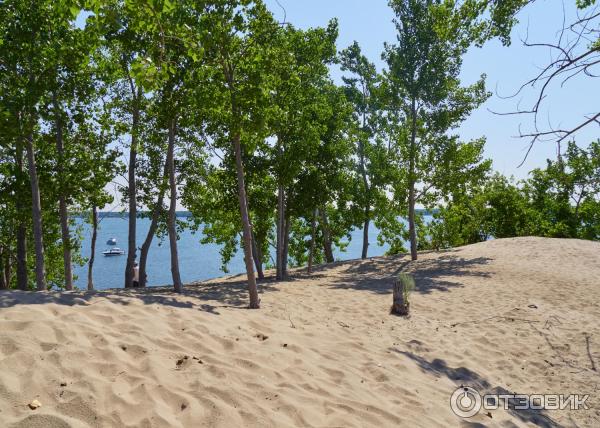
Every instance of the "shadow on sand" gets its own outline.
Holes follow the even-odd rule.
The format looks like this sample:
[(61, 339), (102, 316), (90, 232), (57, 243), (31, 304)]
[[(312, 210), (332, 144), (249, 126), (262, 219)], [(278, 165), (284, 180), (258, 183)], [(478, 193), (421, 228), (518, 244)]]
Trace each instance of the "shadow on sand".
[[(207, 283), (199, 283), (185, 286), (182, 294), (175, 293), (171, 287), (149, 287), (141, 289), (113, 289), (93, 291), (49, 292), (36, 292), (13, 290), (0, 291), (0, 309), (20, 305), (31, 305), (52, 303), (69, 306), (95, 304), (94, 298), (99, 297), (116, 304), (129, 305), (134, 298), (140, 300), (147, 305), (155, 304), (183, 308), (194, 309), (219, 315), (218, 309), (223, 307), (243, 309), (247, 307), (248, 301), (247, 283), (244, 279), (224, 282), (220, 281)], [(259, 294), (276, 289), (266, 281), (259, 284)], [(219, 305), (203, 303), (210, 300), (223, 303)]]
[[(440, 359), (436, 359), (429, 361), (423, 357), (407, 351), (399, 350), (395, 348), (390, 348), (390, 350), (400, 354), (412, 360), (425, 372), (431, 374), (436, 377), (444, 376), (456, 383), (457, 387), (462, 385), (471, 387), (478, 391), (482, 396), (485, 394), (510, 394), (514, 393), (499, 386), (493, 386), (479, 374), (465, 367), (459, 367), (455, 368), (448, 366), (444, 360)], [(531, 425), (544, 428), (550, 428), (562, 426), (548, 416), (544, 410), (532, 409), (519, 410), (515, 408), (516, 402), (508, 400), (508, 412), (525, 423)], [(485, 426), (477, 423), (470, 423), (465, 421), (464, 426)]]
[[(463, 287), (459, 277), (470, 276), (485, 278), (491, 277), (489, 273), (479, 271), (476, 267), (487, 264), (493, 259), (482, 257), (467, 259), (452, 254), (448, 252), (433, 259), (422, 259), (412, 262), (408, 255), (397, 256), (393, 258), (374, 258), (350, 264), (348, 268), (340, 272), (337, 278), (332, 279), (334, 288), (363, 290), (381, 294), (387, 294), (392, 292), (392, 286), (397, 275), (401, 272), (411, 273), (415, 277), (416, 287), (415, 291), (423, 294), (427, 294), (433, 291), (449, 291), (453, 288)], [(325, 271), (340, 264), (319, 266), (315, 272)]]
[[(310, 275), (303, 269), (293, 270), (287, 282), (308, 279), (314, 280), (325, 279), (326, 285), (333, 288), (361, 290), (381, 294), (391, 293), (395, 277), (401, 272), (413, 273), (416, 281), (416, 292), (427, 294), (433, 291), (448, 291), (453, 288), (462, 287), (462, 283), (458, 280), (462, 276), (490, 277), (488, 273), (478, 271), (477, 266), (488, 264), (491, 259), (481, 257), (470, 259), (461, 258), (448, 251), (434, 259), (422, 259), (412, 263), (407, 255), (392, 257), (377, 257), (365, 260), (353, 260), (316, 266)], [(150, 287), (143, 289), (114, 289), (95, 291), (47, 292), (26, 292), (10, 290), (0, 292), (0, 309), (22, 304), (39, 304), (52, 303), (70, 306), (94, 304), (90, 301), (95, 297), (102, 297), (114, 303), (128, 305), (133, 297), (148, 305), (156, 304), (182, 308), (195, 309), (216, 314), (218, 307), (245, 308), (248, 300), (246, 277), (241, 274), (228, 278), (186, 285), (182, 294), (178, 295), (169, 287)], [(277, 291), (277, 282), (273, 276), (269, 276), (258, 283), (259, 293)], [(208, 301), (216, 301), (222, 303), (218, 305), (204, 303)], [(338, 269), (335, 275), (328, 275), (332, 269)]]

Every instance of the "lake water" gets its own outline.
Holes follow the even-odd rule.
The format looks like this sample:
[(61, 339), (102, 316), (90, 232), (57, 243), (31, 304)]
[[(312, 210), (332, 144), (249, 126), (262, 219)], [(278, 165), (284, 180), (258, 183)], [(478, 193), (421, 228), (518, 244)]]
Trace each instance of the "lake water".
[[(95, 289), (102, 289), (123, 287), (126, 255), (109, 257), (104, 256), (100, 253), (110, 247), (105, 243), (111, 238), (116, 238), (118, 247), (127, 250), (127, 219), (123, 218), (106, 217), (100, 220), (93, 274)], [(213, 278), (226, 275), (221, 269), (220, 246), (215, 244), (200, 244), (201, 232), (194, 233), (188, 229), (181, 233), (178, 245), (180, 273), (184, 283)], [(148, 285), (154, 286), (171, 284), (170, 253), (168, 238), (161, 243), (156, 237), (149, 252), (147, 269)], [(346, 260), (360, 258), (362, 246), (362, 229), (352, 231), (352, 238), (345, 252), (336, 252), (335, 256), (337, 260)], [(379, 246), (376, 239), (378, 230), (371, 224), (370, 236), (369, 256), (380, 256), (386, 252), (387, 246)], [(87, 258), (90, 253), (91, 227), (78, 219), (83, 228), (82, 255)], [(140, 248), (150, 225), (150, 219), (140, 218), (137, 223), (137, 244)], [(245, 272), (241, 250), (237, 254), (228, 265), (230, 275)], [(76, 284), (79, 288), (87, 288), (87, 265), (74, 268), (77, 277)], [(139, 259), (139, 249), (137, 254)]]

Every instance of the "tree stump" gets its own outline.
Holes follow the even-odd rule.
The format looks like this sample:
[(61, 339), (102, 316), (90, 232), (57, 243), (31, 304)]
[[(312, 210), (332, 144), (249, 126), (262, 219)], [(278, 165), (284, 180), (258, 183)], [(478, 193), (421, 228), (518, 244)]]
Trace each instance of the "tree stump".
[(394, 283), (393, 292), (393, 304), (390, 312), (395, 315), (405, 316), (409, 315), (409, 301), (408, 297), (410, 292), (414, 287), (414, 280), (410, 274), (399, 274), (398, 277)]

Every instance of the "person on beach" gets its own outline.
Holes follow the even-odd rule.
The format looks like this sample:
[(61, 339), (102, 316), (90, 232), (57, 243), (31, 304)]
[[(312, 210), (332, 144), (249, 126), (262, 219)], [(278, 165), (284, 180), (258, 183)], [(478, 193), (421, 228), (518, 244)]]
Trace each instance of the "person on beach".
[(133, 286), (134, 288), (139, 287), (139, 267), (137, 262), (134, 262), (133, 273)]

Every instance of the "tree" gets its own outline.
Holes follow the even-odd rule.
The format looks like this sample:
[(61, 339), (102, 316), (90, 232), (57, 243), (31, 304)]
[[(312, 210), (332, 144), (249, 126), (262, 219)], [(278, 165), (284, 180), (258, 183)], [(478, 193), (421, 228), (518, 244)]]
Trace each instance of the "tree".
[(214, 101), (214, 107), (208, 119), (216, 140), (221, 143), (225, 140), (229, 142), (227, 150), (232, 152), (235, 163), (239, 209), (242, 225), (243, 245), (251, 309), (259, 308), (259, 303), (252, 251), (252, 235), (243, 160), (247, 153), (252, 153), (250, 136), (263, 126), (264, 121), (263, 112), (269, 101), (263, 89), (272, 59), (271, 52), (271, 41), (278, 28), (271, 14), (261, 1), (250, 1), (223, 0), (209, 8), (203, 19), (205, 28), (212, 28), (202, 47), (210, 61), (218, 67), (218, 72), (212, 76), (214, 85), (218, 85), (219, 94)]
[[(139, 8), (147, 13), (142, 13), (139, 25), (143, 27), (151, 40), (147, 67), (142, 69), (148, 89), (158, 92), (155, 101), (156, 107), (155, 111), (158, 117), (157, 123), (167, 130), (167, 149), (164, 169), (163, 180), (168, 177), (169, 199), (169, 206), (167, 220), (167, 229), (169, 238), (171, 258), (171, 269), (174, 288), (176, 292), (182, 292), (183, 287), (179, 269), (176, 222), (177, 188), (175, 153), (175, 147), (178, 134), (180, 121), (188, 92), (185, 79), (189, 74), (187, 70), (193, 61), (186, 55), (185, 44), (182, 40), (178, 31), (188, 16), (188, 9), (168, 2), (163, 5), (149, 4), (143, 1)], [(161, 189), (153, 217), (157, 217), (162, 205), (165, 190)], [(145, 277), (145, 265), (142, 273)], [(144, 16), (150, 17), (144, 20)]]
[(13, 201), (15, 196), (12, 189), (15, 184), (14, 176), (11, 170), (9, 161), (11, 157), (8, 151), (2, 146), (0, 146), (0, 289), (7, 289), (11, 286), (14, 262), (15, 244), (13, 238), (18, 224), (15, 205)]
[[(52, 48), (48, 53), (47, 62), (51, 70), (51, 80), (47, 91), (49, 100), (47, 110), (48, 121), (52, 122), (56, 145), (56, 170), (59, 212), (63, 253), (65, 288), (70, 291), (73, 287), (72, 256), (73, 246), (69, 224), (68, 208), (74, 196), (73, 192), (80, 182), (82, 175), (72, 174), (71, 165), (78, 163), (70, 155), (76, 151), (66, 146), (70, 140), (69, 135), (78, 126), (84, 126), (86, 105), (92, 97), (93, 88), (91, 70), (89, 66), (90, 56), (97, 44), (94, 32), (75, 27), (74, 20), (80, 11), (78, 7), (70, 5), (68, 17), (52, 25), (49, 42)], [(85, 156), (85, 152), (78, 152)]]
[(476, 39), (471, 29), (477, 14), (469, 9), (473, 6), (468, 2), (461, 6), (436, 0), (391, 0), (390, 4), (396, 16), (394, 21), (398, 32), (397, 45), (386, 45), (384, 56), (389, 68), (385, 73), (387, 81), (389, 118), (400, 119), (401, 123), (392, 123), (391, 133), (396, 142), (401, 167), (406, 169), (406, 185), (410, 249), (412, 261), (417, 259), (417, 235), (415, 207), (424, 190), (418, 191), (418, 185), (426, 190), (434, 185), (424, 175), (431, 165), (427, 161), (431, 159), (434, 152), (448, 141), (447, 131), (457, 126), (478, 106), (489, 96), (485, 90), (483, 77), (476, 83), (467, 87), (461, 87), (459, 77), (463, 56), (467, 49)]
[(94, 15), (88, 19), (88, 24), (95, 27), (101, 33), (104, 44), (103, 52), (107, 57), (103, 62), (105, 66), (105, 78), (110, 85), (115, 103), (114, 114), (118, 116), (122, 122), (120, 131), (129, 137), (128, 154), (127, 185), (124, 196), (128, 206), (128, 246), (124, 285), (127, 289), (133, 286), (133, 269), (137, 251), (136, 239), (137, 223), (137, 176), (136, 171), (140, 146), (140, 134), (147, 102), (144, 79), (152, 74), (147, 69), (154, 70), (154, 65), (147, 60), (151, 47), (150, 38), (143, 27), (147, 18), (146, 11), (135, 2), (125, 2), (121, 1), (105, 2), (97, 0), (92, 2)]
[(159, 230), (159, 226), (166, 222), (164, 218), (165, 210), (164, 202), (167, 189), (169, 172), (165, 154), (167, 150), (164, 143), (166, 139), (164, 134), (156, 122), (156, 114), (150, 113), (149, 120), (145, 121), (145, 125), (142, 132), (145, 143), (143, 156), (140, 160), (140, 166), (137, 180), (138, 200), (149, 209), (150, 226), (140, 249), (139, 274), (139, 287), (147, 287), (147, 276), (146, 269), (148, 256), (153, 239)]
[(269, 130), (275, 141), (274, 145), (266, 149), (265, 155), (272, 161), (272, 173), (277, 184), (276, 257), (276, 279), (286, 279), (287, 271), (290, 225), (292, 214), (298, 214), (299, 207), (294, 205), (293, 186), (304, 168), (308, 166), (306, 162), (311, 152), (311, 146), (318, 145), (324, 126), (323, 113), (327, 99), (323, 96), (322, 88), (328, 77), (328, 65), (333, 63), (336, 54), (335, 43), (337, 36), (337, 21), (332, 21), (327, 28), (318, 28), (302, 31), (288, 25), (279, 31), (277, 42), (278, 60), (271, 71), (273, 75), (273, 83), (270, 90), (272, 102), (269, 110)]
[[(6, 275), (6, 271), (12, 271), (13, 258), (10, 253), (13, 247), (16, 254), (13, 261), (16, 266), (16, 285), (18, 289), (27, 290), (29, 286), (28, 276), (27, 242), (28, 236), (27, 231), (31, 229), (31, 216), (26, 213), (31, 200), (29, 179), (24, 167), (24, 142), (22, 137), (19, 90), (8, 67), (8, 62), (0, 62), (0, 67), (4, 66), (0, 81), (1, 88), (0, 121), (2, 139), (0, 141), (0, 153), (2, 157), (1, 167), (2, 185), (0, 189), (0, 195), (2, 195), (2, 234), (3, 240), (2, 249), (5, 259), (5, 286), (10, 287), (10, 278)], [(16, 243), (12, 242), (11, 236), (15, 237)]]
[(354, 107), (354, 120), (356, 124), (355, 136), (357, 143), (356, 149), (357, 159), (357, 172), (360, 178), (357, 188), (356, 199), (363, 211), (363, 241), (361, 257), (365, 259), (368, 254), (370, 222), (374, 214), (373, 209), (377, 200), (382, 201), (386, 199), (383, 190), (387, 180), (386, 168), (388, 164), (386, 160), (387, 150), (378, 136), (381, 113), (381, 77), (377, 72), (375, 67), (362, 53), (359, 44), (355, 41), (351, 46), (341, 52), (341, 70), (350, 73), (342, 78), (345, 84), (346, 96), (352, 103)]
[(600, 145), (598, 141), (591, 143), (587, 149), (580, 148), (572, 140), (568, 145), (564, 155), (555, 161), (549, 160), (545, 169), (535, 169), (530, 173), (531, 177), (523, 184), (523, 193), (528, 200), (532, 211), (537, 213), (538, 220), (531, 223), (535, 235), (568, 238), (579, 238), (595, 240), (600, 239), (597, 211), (600, 207)]
[(520, 236), (538, 236), (600, 240), (600, 163), (600, 143), (594, 142), (586, 149), (579, 148), (574, 142), (570, 142), (564, 155), (556, 161), (548, 159), (546, 168), (532, 170), (528, 179), (516, 182), (497, 173), (479, 180), (466, 182), (466, 187), (457, 194), (451, 191), (452, 198), (434, 214), (435, 219), (428, 230), (433, 248), (444, 248), (484, 241), (492, 237), (501, 238)]
[[(31, 191), (32, 226), (36, 259), (35, 267), (36, 286), (39, 291), (47, 288), (45, 269), (43, 217), (36, 155), (40, 122), (40, 112), (44, 106), (45, 98), (57, 82), (58, 63), (72, 47), (69, 42), (73, 21), (79, 10), (71, 1), (54, 2), (44, 1), (36, 2), (35, 7), (19, 1), (7, 1), (0, 4), (1, 36), (0, 54), (3, 71), (7, 74), (4, 84), (15, 97), (9, 110), (13, 117), (13, 122), (20, 131), (16, 141), (16, 152), (17, 163), (21, 165), (21, 156), (23, 144), (26, 152), (27, 166)], [(60, 202), (63, 221), (63, 240), (65, 251), (65, 265), (67, 269), (67, 285), (71, 285), (68, 229), (65, 225), (66, 202)], [(23, 277), (24, 239), (21, 230), (19, 240), (20, 282), (23, 287)], [(57, 128), (57, 145), (61, 148), (60, 129)]]
[[(341, 240), (349, 237), (349, 232), (357, 223), (357, 212), (354, 200), (356, 183), (352, 158), (354, 151), (353, 140), (349, 137), (352, 129), (352, 106), (345, 97), (344, 89), (336, 86), (330, 80), (324, 80), (319, 86), (319, 98), (315, 105), (319, 106), (313, 119), (315, 123), (320, 125), (318, 137), (313, 144), (305, 144), (304, 166), (294, 181), (289, 192), (290, 206), (294, 208), (291, 217), (297, 219), (290, 225), (291, 235), (288, 247), (296, 266), (305, 263), (310, 255), (310, 248), (314, 246), (312, 255), (314, 260), (330, 263), (334, 261), (334, 246), (344, 249), (346, 244)], [(320, 236), (312, 236), (312, 222), (317, 226)], [(319, 252), (313, 243), (316, 238), (319, 242)], [(310, 235), (312, 243), (305, 239)]]

